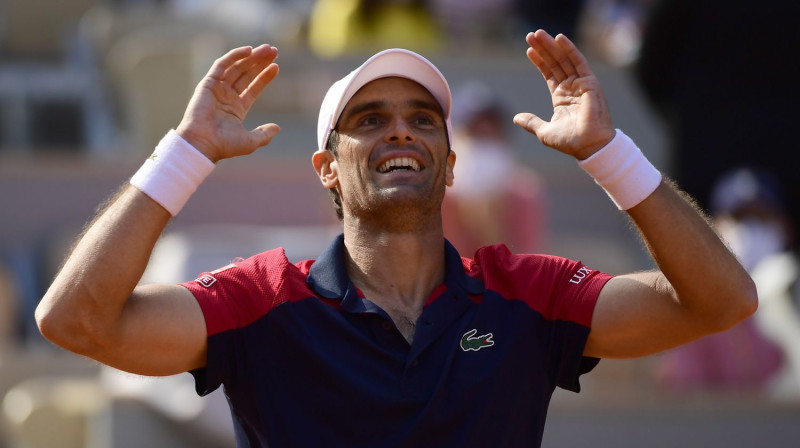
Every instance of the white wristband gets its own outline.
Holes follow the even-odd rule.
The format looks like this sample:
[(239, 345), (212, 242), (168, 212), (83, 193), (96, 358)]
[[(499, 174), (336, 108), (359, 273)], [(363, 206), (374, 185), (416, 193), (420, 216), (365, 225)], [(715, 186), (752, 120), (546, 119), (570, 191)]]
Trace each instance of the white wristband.
[(596, 183), (602, 186), (612, 200), (620, 210), (627, 210), (637, 205), (654, 192), (661, 182), (662, 177), (660, 172), (651, 164), (632, 140), (617, 128), (615, 137), (604, 147), (588, 158), (579, 162), (579, 166), (595, 179)]
[(158, 144), (154, 152), (130, 180), (131, 184), (143, 192), (166, 209), (172, 216), (176, 216), (200, 184), (211, 172), (215, 167), (214, 163), (181, 137), (174, 130), (170, 130)]

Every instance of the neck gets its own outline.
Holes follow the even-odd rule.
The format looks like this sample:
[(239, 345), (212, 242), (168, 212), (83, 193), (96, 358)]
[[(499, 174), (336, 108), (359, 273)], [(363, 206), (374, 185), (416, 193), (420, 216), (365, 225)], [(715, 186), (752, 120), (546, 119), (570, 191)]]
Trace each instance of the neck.
[(422, 307), (432, 290), (444, 281), (445, 271), (444, 237), (440, 225), (428, 231), (400, 232), (383, 231), (379, 232), (369, 232), (349, 226), (345, 223), (344, 227), (347, 265), (348, 273), (354, 284), (366, 294), (368, 298), (392, 314), (389, 308), (421, 313)]

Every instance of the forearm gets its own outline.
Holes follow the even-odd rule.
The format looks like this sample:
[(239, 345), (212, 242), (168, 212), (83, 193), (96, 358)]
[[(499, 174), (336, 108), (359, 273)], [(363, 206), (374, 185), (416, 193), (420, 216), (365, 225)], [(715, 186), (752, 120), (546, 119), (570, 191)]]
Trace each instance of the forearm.
[(543, 76), (550, 91), (554, 108), (550, 122), (530, 113), (516, 114), (514, 122), (535, 135), (544, 144), (577, 159), (580, 166), (602, 186), (619, 209), (627, 211), (637, 226), (661, 273), (639, 273), (617, 276), (606, 283), (599, 294), (592, 318), (592, 327), (584, 353), (588, 356), (615, 357), (639, 356), (666, 349), (732, 325), (753, 313), (757, 302), (755, 288), (751, 279), (697, 210), (670, 185), (662, 180), (662, 176), (624, 134), (614, 131), (603, 93), (585, 58), (568, 38), (560, 35), (555, 38), (540, 30), (527, 36), (527, 55)]
[(50, 340), (74, 351), (83, 351), (82, 347), (88, 344), (102, 344), (110, 341), (106, 333), (114, 328), (121, 315), (127, 300), (144, 272), (154, 245), (168, 222), (170, 215), (165, 209), (136, 188), (126, 184), (106, 209), (101, 212), (77, 243), (36, 310), (36, 318), (42, 333)]
[(599, 151), (597, 156), (582, 165), (606, 191), (619, 208), (629, 213), (659, 270), (655, 272), (635, 273), (615, 277), (606, 284), (599, 295), (592, 322), (592, 331), (585, 350), (587, 356), (624, 358), (642, 356), (665, 350), (709, 334), (727, 329), (755, 312), (757, 297), (755, 286), (748, 274), (720, 239), (690, 198), (661, 176), (631, 143), (617, 142)]
[(757, 300), (754, 283), (738, 261), (716, 234), (702, 214), (687, 196), (680, 192), (670, 181), (663, 181), (659, 187), (641, 203), (627, 211), (638, 228), (649, 252), (671, 287), (675, 298), (690, 315), (702, 320), (712, 329), (722, 329), (727, 328), (754, 312)]
[(259, 147), (268, 144), (281, 129), (270, 122), (248, 131), (241, 122), (261, 92), (279, 72), (275, 60), (278, 51), (267, 44), (256, 48), (242, 47), (230, 51), (216, 61), (196, 89), (177, 131), (168, 133), (140, 169), (90, 226), (74, 248), (36, 310), (36, 317), (40, 330), (48, 339), (68, 349), (121, 369), (142, 374), (171, 374), (199, 367), (205, 364), (207, 334), (203, 312), (193, 295), (179, 285), (150, 285), (137, 287), (155, 245), (171, 216), (177, 215), (192, 194), (214, 167), (213, 161), (249, 154)]

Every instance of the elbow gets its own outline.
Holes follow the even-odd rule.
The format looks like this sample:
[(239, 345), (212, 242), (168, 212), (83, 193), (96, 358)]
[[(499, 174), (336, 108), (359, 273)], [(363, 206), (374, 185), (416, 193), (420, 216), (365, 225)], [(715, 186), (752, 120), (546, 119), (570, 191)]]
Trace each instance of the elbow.
[(749, 275), (746, 278), (746, 286), (741, 293), (740, 302), (740, 315), (739, 322), (755, 314), (758, 308), (758, 294), (756, 285)]
[(742, 282), (737, 283), (737, 287), (725, 295), (725, 299), (721, 301), (718, 312), (715, 313), (715, 318), (710, 320), (715, 325), (711, 328), (712, 332), (720, 332), (729, 329), (750, 317), (757, 311), (758, 305), (758, 295), (755, 284), (749, 276), (745, 276)]
[(97, 343), (99, 339), (92, 336), (97, 334), (97, 329), (92, 327), (91, 323), (92, 319), (88, 316), (76, 310), (66, 310), (54, 305), (45, 297), (35, 311), (35, 320), (38, 328), (43, 337), (52, 343), (74, 353), (91, 357), (93, 351), (100, 348)]
[(757, 311), (758, 305), (758, 294), (756, 286), (750, 275), (745, 275), (742, 284), (737, 290), (731, 300), (732, 304), (731, 308), (734, 315), (732, 320), (734, 321), (732, 326), (750, 317)]
[(65, 313), (60, 313), (45, 297), (36, 308), (35, 313), (35, 321), (40, 332), (46, 339), (54, 344), (66, 349), (71, 350), (69, 342), (69, 335), (74, 335), (76, 331), (70, 331), (70, 328), (74, 328), (74, 324), (71, 324)]
[(59, 321), (54, 314), (52, 308), (49, 304), (45, 296), (40, 302), (35, 311), (34, 315), (35, 321), (40, 332), (47, 340), (57, 344), (57, 343), (54, 339), (58, 334)]

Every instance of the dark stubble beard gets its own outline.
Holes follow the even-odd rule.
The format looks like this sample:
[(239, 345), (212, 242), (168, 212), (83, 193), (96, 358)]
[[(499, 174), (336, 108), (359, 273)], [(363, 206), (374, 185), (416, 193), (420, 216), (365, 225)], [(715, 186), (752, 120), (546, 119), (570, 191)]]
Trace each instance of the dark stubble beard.
[(356, 220), (358, 225), (365, 228), (373, 228), (396, 233), (408, 233), (418, 231), (426, 231), (441, 225), (441, 206), (444, 196), (445, 188), (442, 181), (442, 187), (433, 189), (427, 193), (422, 193), (413, 197), (397, 198), (387, 191), (384, 197), (351, 211), (349, 218)]

